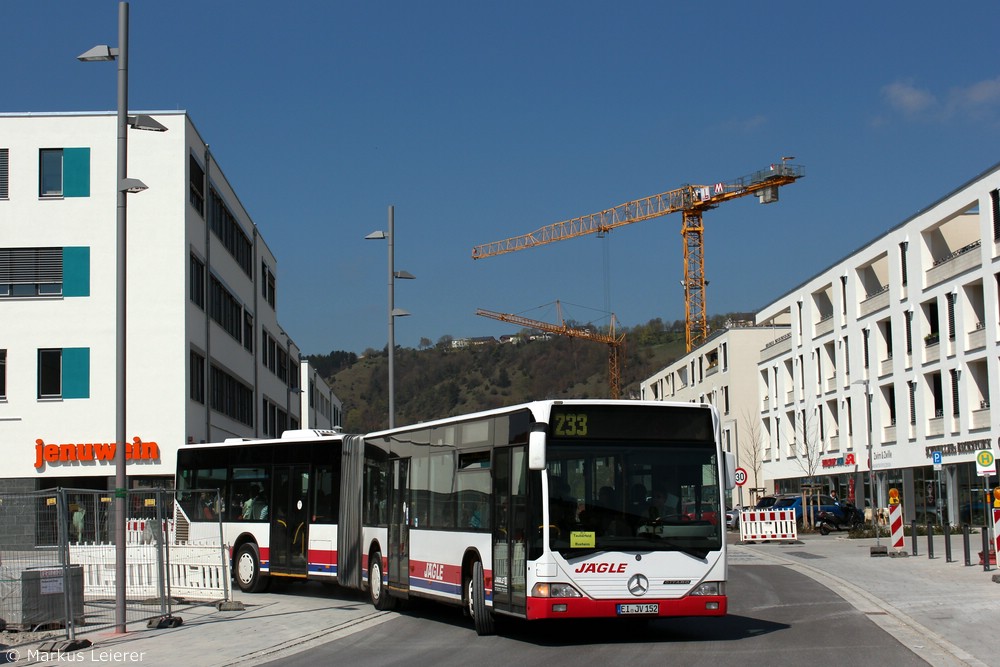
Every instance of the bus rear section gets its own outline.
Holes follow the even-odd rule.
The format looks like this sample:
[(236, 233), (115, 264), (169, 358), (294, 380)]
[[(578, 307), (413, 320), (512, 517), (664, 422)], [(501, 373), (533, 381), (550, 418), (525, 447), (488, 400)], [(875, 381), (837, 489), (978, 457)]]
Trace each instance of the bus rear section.
[[(245, 592), (264, 592), (275, 576), (295, 580), (318, 579), (356, 588), (362, 587), (361, 525), (357, 509), (360, 505), (361, 438), (337, 433), (301, 431), (284, 433), (281, 439), (255, 440), (242, 439), (185, 447), (178, 452), (177, 482), (179, 494), (178, 513), (191, 541), (221, 541), (231, 552), (234, 581)], [(220, 498), (212, 507), (205, 504), (203, 490), (217, 490)]]

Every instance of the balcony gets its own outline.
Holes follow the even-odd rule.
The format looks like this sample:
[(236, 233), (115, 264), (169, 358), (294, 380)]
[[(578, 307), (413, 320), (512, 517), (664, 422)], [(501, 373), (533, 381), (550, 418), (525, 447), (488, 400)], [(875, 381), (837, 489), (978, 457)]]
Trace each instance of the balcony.
[(861, 318), (865, 316), (889, 306), (889, 285), (884, 285), (873, 292), (866, 295), (866, 299), (860, 303), (860, 312)]
[(974, 330), (968, 333), (968, 349), (975, 349), (985, 347), (986, 343), (986, 338), (985, 325), (981, 322), (977, 322)]
[(819, 337), (833, 331), (833, 315), (829, 314), (821, 318), (815, 325), (815, 337)]
[(927, 436), (939, 436), (944, 434), (944, 423), (943, 416), (937, 416), (928, 420), (928, 425)]
[(884, 376), (889, 375), (893, 372), (893, 358), (890, 356), (880, 362), (880, 376)]
[(989, 428), (991, 424), (990, 419), (990, 410), (988, 402), (983, 401), (982, 404), (986, 407), (972, 411), (970, 429), (984, 429)]
[(765, 361), (791, 351), (791, 331), (778, 338), (766, 344), (764, 348), (761, 352), (761, 361)]
[(926, 271), (926, 286), (929, 287), (951, 279), (964, 272), (981, 266), (980, 253), (973, 252), (981, 247), (981, 240), (977, 240), (944, 257), (935, 260), (933, 266)]
[(924, 363), (930, 363), (939, 361), (941, 355), (940, 350), (940, 338), (938, 334), (930, 334), (924, 338), (925, 344)]

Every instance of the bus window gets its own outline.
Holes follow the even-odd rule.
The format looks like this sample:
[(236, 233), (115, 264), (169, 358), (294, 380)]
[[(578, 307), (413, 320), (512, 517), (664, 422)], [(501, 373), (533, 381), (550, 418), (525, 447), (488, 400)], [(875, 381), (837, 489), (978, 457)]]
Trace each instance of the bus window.
[(229, 515), (226, 520), (238, 521), (263, 520), (267, 517), (263, 516), (268, 503), (270, 484), (269, 473), (268, 469), (261, 467), (233, 467), (230, 488)]
[(338, 494), (340, 485), (339, 474), (339, 466), (335, 468), (329, 465), (321, 465), (316, 468), (316, 476), (313, 503), (313, 514), (312, 523), (336, 523), (336, 518), (338, 514), (339, 500)]
[(213, 492), (211, 500), (208, 496), (202, 498), (202, 492), (219, 490), (219, 499), (226, 499), (226, 476), (227, 470), (223, 468), (207, 468), (183, 471), (186, 473), (178, 476), (179, 496), (181, 506), (185, 513), (191, 521), (218, 520), (219, 513), (225, 511), (225, 502), (215, 501)]

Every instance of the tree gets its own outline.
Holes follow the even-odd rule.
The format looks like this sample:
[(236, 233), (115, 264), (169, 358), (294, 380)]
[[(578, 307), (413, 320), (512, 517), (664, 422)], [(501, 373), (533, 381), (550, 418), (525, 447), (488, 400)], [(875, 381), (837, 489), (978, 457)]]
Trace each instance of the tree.
[[(822, 442), (819, 436), (814, 417), (806, 417), (813, 412), (807, 408), (801, 411), (797, 420), (795, 430), (797, 436), (795, 450), (795, 461), (803, 471), (808, 482), (812, 484), (817, 471), (820, 466), (823, 453)], [(807, 511), (807, 498), (803, 491), (803, 524), (812, 527), (813, 521), (812, 513)], [(815, 490), (815, 495), (818, 495), (818, 490)], [(818, 496), (815, 504), (818, 506)], [(801, 448), (798, 446), (801, 441)]]
[(742, 418), (744, 424), (743, 435), (739, 440), (738, 447), (740, 466), (751, 471), (750, 477), (753, 482), (753, 488), (760, 488), (763, 458), (762, 453), (762, 440), (761, 427), (759, 415), (748, 408), (743, 411)]

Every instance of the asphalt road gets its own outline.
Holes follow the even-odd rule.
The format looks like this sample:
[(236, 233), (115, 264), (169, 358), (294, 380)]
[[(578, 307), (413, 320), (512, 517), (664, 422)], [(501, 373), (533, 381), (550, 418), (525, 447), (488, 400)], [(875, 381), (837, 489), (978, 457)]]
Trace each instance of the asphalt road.
[(646, 621), (568, 621), (548, 623), (501, 623), (498, 636), (478, 637), (459, 609), (414, 600), (396, 618), (371, 628), (266, 664), (276, 667), (313, 667), (318, 664), (351, 665), (521, 666), (640, 665), (740, 665), (773, 667), (848, 663), (851, 667), (921, 665), (926, 663), (832, 591), (809, 578), (779, 565), (730, 565), (729, 616), (719, 619), (682, 619)]

